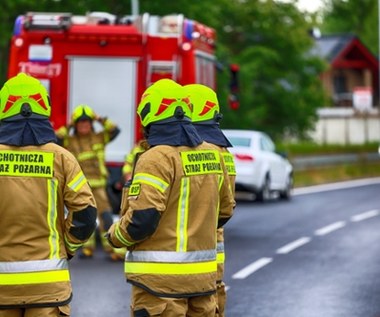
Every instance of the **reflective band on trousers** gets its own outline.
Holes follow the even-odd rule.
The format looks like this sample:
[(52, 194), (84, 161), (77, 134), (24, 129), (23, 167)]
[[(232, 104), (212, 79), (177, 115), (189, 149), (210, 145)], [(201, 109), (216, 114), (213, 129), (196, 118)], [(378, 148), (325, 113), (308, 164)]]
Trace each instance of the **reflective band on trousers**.
[(158, 274), (196, 274), (216, 272), (217, 267), (216, 258), (216, 250), (205, 250), (203, 251), (180, 252), (168, 251), (136, 251), (128, 252), (126, 256), (126, 260), (124, 268), (126, 273)]
[(217, 245), (217, 262), (218, 264), (226, 262), (225, 261), (224, 244), (224, 242), (218, 242)]
[(50, 283), (70, 281), (70, 276), (68, 268), (68, 263), (66, 259), (54, 259), (50, 260), (39, 260), (33, 261), (11, 262), (0, 262), (0, 285), (22, 285), (35, 284)]

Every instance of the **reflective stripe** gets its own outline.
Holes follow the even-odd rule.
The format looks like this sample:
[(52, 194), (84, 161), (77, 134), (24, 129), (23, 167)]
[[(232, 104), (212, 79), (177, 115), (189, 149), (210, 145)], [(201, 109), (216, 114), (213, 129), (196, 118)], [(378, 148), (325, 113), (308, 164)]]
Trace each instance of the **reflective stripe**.
[(80, 171), (74, 178), (70, 183), (69, 181), (68, 187), (72, 189), (72, 190), (76, 192), (80, 189), (82, 188), (82, 187), (86, 182), (87, 181), (82, 171)]
[(54, 258), (57, 259), (59, 258), (60, 245), (59, 240), (59, 236), (57, 228), (57, 190), (58, 180), (54, 179), (47, 180), (48, 196), (48, 203), (47, 220), (49, 227), (50, 232), (49, 235), (49, 239), (50, 253), (49, 258), (52, 259)]
[(150, 274), (161, 275), (172, 274), (181, 275), (209, 273), (216, 272), (217, 268), (217, 264), (216, 261), (212, 261), (208, 262), (186, 263), (177, 264), (179, 263), (157, 263), (125, 262), (124, 269), (125, 273), (134, 274)]
[(77, 157), (78, 161), (82, 161), (90, 159), (95, 158), (97, 157), (96, 153), (92, 151), (88, 151), (86, 152), (82, 152), (77, 155)]
[(107, 181), (104, 179), (88, 179), (88, 181), (89, 183), (92, 188), (96, 188), (105, 186)]
[(92, 146), (95, 151), (98, 151), (104, 149), (104, 145), (101, 143), (95, 143), (97, 144), (93, 144), (93, 146)]
[(185, 252), (187, 249), (187, 243), (188, 237), (187, 233), (188, 217), (188, 209), (190, 189), (190, 180), (187, 176), (181, 179), (180, 198), (178, 204), (177, 216), (177, 220), (176, 237), (177, 235), (176, 250), (178, 252)]
[(44, 271), (63, 270), (68, 269), (68, 261), (65, 259), (51, 259), (47, 260), (40, 260), (28, 261), (6, 262), (0, 262), (0, 273), (14, 273), (33, 272)]
[(163, 180), (157, 177), (150, 174), (142, 173), (138, 173), (134, 176), (133, 181), (133, 183), (144, 183), (150, 185), (154, 187), (163, 193), (169, 186), (169, 184)]
[(5, 273), (0, 273), (0, 285), (19, 285), (36, 284), (51, 283), (62, 282), (66, 282), (70, 281), (70, 277), (69, 270), (61, 270), (57, 271), (36, 272), (20, 273), (11, 273), (13, 274)]
[(224, 242), (218, 242), (217, 245), (217, 251), (218, 253), (223, 252), (224, 252)]
[(68, 263), (66, 259), (52, 259), (50, 260), (20, 261), (18, 262), (0, 262), (0, 285), (18, 285), (35, 284), (50, 283), (70, 281), (70, 276), (68, 268)]
[(169, 262), (178, 263), (195, 262), (214, 261), (216, 258), (216, 252), (215, 248), (210, 250), (205, 250), (184, 252), (166, 251), (129, 251), (126, 255), (125, 260), (129, 262)]
[(115, 227), (115, 231), (114, 232), (117, 239), (123, 244), (127, 246), (131, 246), (135, 243), (130, 241), (125, 238), (124, 237), (120, 229), (120, 222), (117, 222)]
[(68, 250), (73, 253), (79, 248), (84, 244), (82, 243), (77, 243), (79, 244), (73, 243), (71, 243), (68, 239), (66, 235), (64, 239), (65, 240), (65, 244)]
[(224, 252), (222, 253), (218, 253), (217, 256), (217, 263), (219, 264), (223, 264), (225, 261), (225, 254)]

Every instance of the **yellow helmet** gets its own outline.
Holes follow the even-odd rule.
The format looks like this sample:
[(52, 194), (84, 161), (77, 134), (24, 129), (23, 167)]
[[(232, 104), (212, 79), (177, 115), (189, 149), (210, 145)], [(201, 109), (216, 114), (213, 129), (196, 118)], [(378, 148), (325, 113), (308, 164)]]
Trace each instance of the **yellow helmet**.
[(169, 122), (177, 120), (191, 120), (191, 115), (192, 109), (188, 98), (182, 86), (178, 84), (174, 81), (169, 79), (161, 79), (156, 82), (146, 89), (137, 108), (137, 112), (141, 120), (142, 126), (145, 127), (152, 123), (161, 122)]
[(207, 86), (199, 84), (191, 84), (184, 86), (184, 88), (190, 99), (193, 108), (192, 119), (192, 123), (204, 122), (208, 121), (219, 122), (222, 117), (220, 113), (220, 109), (219, 104), (216, 93), (212, 89)]
[(0, 92), (0, 120), (4, 120), (9, 118), (18, 119), (29, 117), (38, 118), (49, 118), (51, 113), (51, 107), (47, 91), (40, 81), (24, 73), (20, 73), (16, 76), (11, 78), (5, 83)]
[(81, 120), (88, 120), (93, 121), (96, 117), (96, 115), (92, 108), (87, 105), (83, 104), (79, 105), (74, 109), (74, 110), (72, 114), (72, 122), (75, 123)]

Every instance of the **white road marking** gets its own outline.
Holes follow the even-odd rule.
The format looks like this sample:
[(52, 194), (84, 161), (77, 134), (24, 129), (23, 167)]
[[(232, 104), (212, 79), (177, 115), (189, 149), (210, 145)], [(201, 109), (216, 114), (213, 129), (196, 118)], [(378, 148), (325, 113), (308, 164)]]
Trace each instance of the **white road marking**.
[(300, 195), (309, 194), (327, 191), (345, 189), (376, 184), (380, 183), (380, 178), (378, 177), (376, 178), (371, 178), (363, 179), (348, 181), (318, 185), (303, 187), (298, 188), (294, 188), (291, 194), (295, 196)]
[(379, 210), (371, 210), (366, 212), (352, 216), (351, 219), (352, 222), (357, 222), (371, 218), (379, 215)]
[(311, 238), (307, 237), (302, 237), (280, 248), (276, 251), (276, 253), (281, 254), (286, 254), (308, 243), (311, 241)]
[(236, 273), (231, 277), (234, 279), (244, 279), (256, 271), (260, 269), (273, 261), (273, 259), (271, 258), (266, 258), (264, 257), (252, 263)]
[(344, 221), (340, 221), (321, 228), (315, 231), (315, 235), (322, 236), (330, 233), (334, 231), (344, 227), (346, 224), (346, 222)]

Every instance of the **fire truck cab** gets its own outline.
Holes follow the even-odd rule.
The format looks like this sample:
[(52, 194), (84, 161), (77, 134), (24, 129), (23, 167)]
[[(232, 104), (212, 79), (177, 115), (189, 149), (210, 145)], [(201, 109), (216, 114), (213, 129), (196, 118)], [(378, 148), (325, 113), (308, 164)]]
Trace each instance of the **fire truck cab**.
[(30, 12), (17, 18), (10, 46), (8, 77), (14, 76), (21, 71), (40, 79), (49, 92), (52, 105), (51, 121), (55, 130), (69, 123), (72, 110), (79, 104), (89, 104), (99, 115), (108, 117), (120, 127), (122, 133), (107, 147), (106, 158), (108, 166), (121, 166), (126, 155), (141, 136), (141, 128), (135, 111), (141, 95), (150, 84), (161, 78), (170, 78), (181, 84), (201, 83), (215, 89), (215, 31), (203, 24), (186, 18), (182, 14), (177, 14), (160, 17), (150, 15), (146, 13), (140, 16), (129, 16), (119, 17), (105, 12), (94, 12), (81, 16), (65, 13)]

